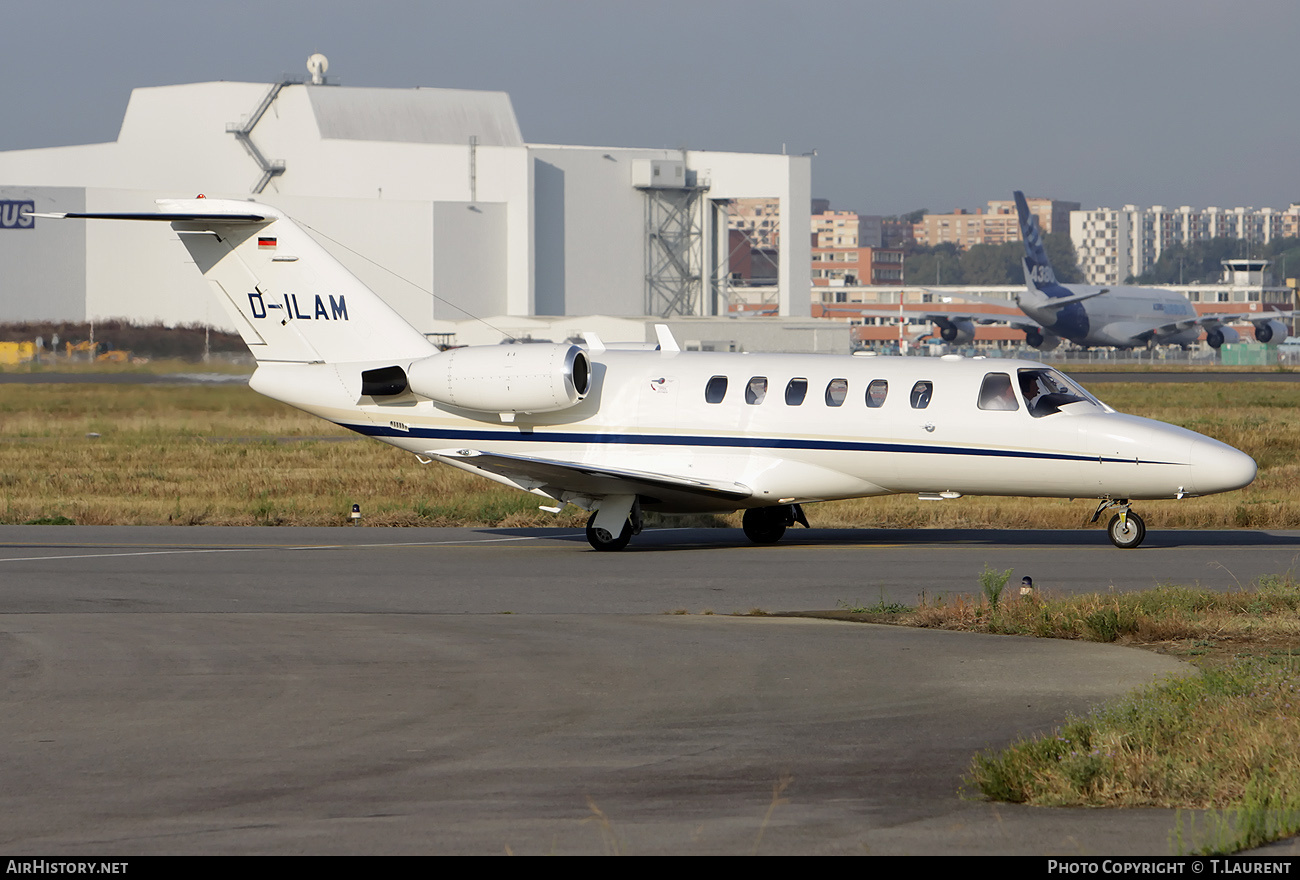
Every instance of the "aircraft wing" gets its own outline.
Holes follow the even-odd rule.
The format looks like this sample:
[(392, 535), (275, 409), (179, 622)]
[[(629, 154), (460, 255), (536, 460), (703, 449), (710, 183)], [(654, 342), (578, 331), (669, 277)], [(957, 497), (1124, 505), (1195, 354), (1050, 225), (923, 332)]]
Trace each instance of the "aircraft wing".
[(883, 318), (913, 318), (922, 317), (926, 320), (942, 325), (956, 321), (968, 321), (980, 325), (1003, 324), (1022, 329), (1038, 329), (1040, 325), (1021, 314), (974, 311), (945, 311), (919, 312), (910, 310), (901, 313), (896, 309), (854, 309), (850, 312), (855, 316)]
[(685, 495), (695, 502), (713, 500), (739, 501), (753, 496), (750, 488), (738, 483), (546, 459), (528, 456), (466, 449), (429, 450), (426, 454), (449, 463), (456, 463), (503, 477), (527, 490), (538, 489), (555, 498), (561, 498), (564, 493), (574, 493), (591, 497), (634, 494), (660, 500), (679, 500)]
[(1257, 322), (1295, 317), (1298, 313), (1294, 311), (1273, 311), (1257, 312), (1215, 313), (1201, 315), (1181, 321), (1173, 322), (1148, 329), (1144, 334), (1134, 334), (1143, 338), (1150, 336), (1158, 337), (1172, 334), (1198, 327), (1206, 329), (1212, 329), (1219, 326), (1241, 321)]

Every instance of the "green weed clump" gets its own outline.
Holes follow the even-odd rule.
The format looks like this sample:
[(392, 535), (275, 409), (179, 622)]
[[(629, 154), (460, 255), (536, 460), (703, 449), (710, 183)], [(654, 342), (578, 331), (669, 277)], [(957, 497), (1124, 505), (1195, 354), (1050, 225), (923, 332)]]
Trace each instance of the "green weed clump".
[(1001, 601), (996, 606), (987, 595), (977, 600), (967, 596), (923, 598), (913, 615), (905, 622), (914, 626), (1107, 642), (1124, 641), (1145, 643), (1197, 638), (1207, 633), (1241, 642), (1266, 637), (1300, 637), (1300, 587), (1290, 575), (1264, 578), (1254, 589), (1221, 593), (1206, 588), (1163, 585), (1150, 590), (1125, 594), (1109, 593), (1057, 597), (1042, 591)]
[(879, 599), (875, 603), (868, 605), (859, 600), (853, 603), (842, 600), (837, 600), (837, 606), (840, 610), (855, 614), (887, 614), (894, 615), (911, 613), (915, 611), (914, 607), (889, 600), (881, 588)]
[(1000, 573), (990, 568), (986, 563), (983, 571), (980, 576), (981, 590), (991, 609), (997, 610), (1001, 595), (1012, 573), (1012, 569), (1008, 569)]
[[(1300, 665), (1293, 660), (1271, 662), (1248, 659), (1224, 667), (1205, 669), (1200, 675), (1154, 685), (1082, 718), (1072, 718), (1051, 734), (1018, 743), (1002, 751), (981, 753), (974, 758), (967, 782), (985, 797), (994, 800), (1050, 806), (1143, 806), (1233, 809), (1252, 803), (1266, 813), (1283, 805), (1292, 810), (1300, 803)], [(1266, 780), (1267, 800), (1260, 797)], [(1258, 825), (1259, 818), (1244, 817)]]
[[(1260, 774), (1252, 778), (1241, 801), (1231, 808), (1207, 812), (1204, 821), (1207, 829), (1201, 834), (1196, 833), (1194, 817), (1189, 818), (1185, 829), (1181, 813), (1175, 831), (1179, 854), (1206, 855), (1224, 855), (1258, 847), (1262, 845), (1300, 832), (1300, 801), (1279, 793), (1271, 774)], [(1188, 846), (1183, 843), (1184, 837), (1203, 840), (1199, 845)]]

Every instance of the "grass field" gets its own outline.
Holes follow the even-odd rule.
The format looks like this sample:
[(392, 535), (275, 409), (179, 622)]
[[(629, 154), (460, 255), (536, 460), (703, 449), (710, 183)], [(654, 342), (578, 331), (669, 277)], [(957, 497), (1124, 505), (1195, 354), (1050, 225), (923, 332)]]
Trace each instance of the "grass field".
[(1160, 681), (1081, 716), (1070, 717), (1053, 730), (974, 755), (965, 782), (966, 796), (1048, 807), (1156, 807), (1209, 812), (1179, 819), (1174, 853), (1232, 853), (1300, 832), (1300, 669), (1300, 585), (1290, 573), (1266, 577), (1239, 590), (1218, 592), (1200, 587), (1165, 585), (1141, 592), (1058, 595), (1004, 590), (1012, 571), (994, 572), (985, 567), (978, 590), (966, 595), (924, 599), (916, 608), (882, 602), (870, 607), (845, 606), (828, 616), (846, 620), (1007, 635), (1109, 642), (1173, 655), (1193, 662), (1200, 674)]
[[(73, 522), (80, 524), (345, 524), (353, 503), (361, 505), (365, 523), (379, 525), (581, 525), (586, 515), (573, 507), (558, 516), (537, 510), (539, 499), (440, 465), (420, 465), (412, 455), (355, 435), (260, 396), (243, 386), (85, 385), (0, 385), (0, 523)], [(1143, 503), (1138, 507), (1150, 527), (1226, 527), (1288, 528), (1300, 525), (1300, 383), (1197, 383), (1148, 385), (1136, 382), (1095, 386), (1102, 398), (1118, 409), (1167, 421), (1216, 437), (1253, 455), (1260, 465), (1260, 477), (1247, 490), (1201, 499)], [(937, 503), (900, 496), (811, 505), (807, 514), (817, 527), (1006, 527), (1067, 528), (1084, 526), (1096, 502), (972, 497)], [(739, 525), (735, 516), (710, 521)]]

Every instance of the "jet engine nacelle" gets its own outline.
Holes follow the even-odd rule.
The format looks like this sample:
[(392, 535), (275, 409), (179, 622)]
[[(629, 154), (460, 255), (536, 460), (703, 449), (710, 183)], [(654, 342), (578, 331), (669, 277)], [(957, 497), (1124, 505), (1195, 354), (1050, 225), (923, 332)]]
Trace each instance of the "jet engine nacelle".
[(1286, 337), (1288, 331), (1284, 324), (1276, 320), (1255, 322), (1255, 341), (1265, 344), (1282, 342)]
[(1209, 345), (1216, 350), (1225, 344), (1233, 344), (1238, 342), (1240, 338), (1238, 331), (1233, 328), (1225, 326), (1219, 326), (1208, 330), (1206, 340)]
[(409, 391), (439, 403), (470, 410), (498, 413), (533, 413), (563, 410), (584, 399), (591, 387), (591, 368), (587, 354), (575, 344), (513, 344), (452, 349), (412, 363), (407, 372)]
[(1026, 343), (1031, 347), (1039, 351), (1051, 351), (1057, 348), (1061, 342), (1061, 337), (1048, 333), (1041, 333), (1037, 331), (1031, 330), (1026, 332)]
[(944, 342), (959, 345), (964, 345), (973, 341), (975, 336), (975, 328), (972, 321), (952, 321), (940, 324), (940, 336)]

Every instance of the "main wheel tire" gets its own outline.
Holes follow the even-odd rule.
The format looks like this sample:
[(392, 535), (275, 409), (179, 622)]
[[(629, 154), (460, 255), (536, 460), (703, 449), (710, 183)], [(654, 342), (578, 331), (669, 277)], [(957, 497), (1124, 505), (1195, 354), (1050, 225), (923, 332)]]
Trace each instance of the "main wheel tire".
[(1107, 529), (1108, 535), (1112, 543), (1117, 547), (1123, 549), (1130, 549), (1138, 547), (1144, 540), (1146, 531), (1144, 521), (1136, 513), (1129, 511), (1122, 522), (1119, 514), (1115, 514), (1109, 521)]
[(626, 547), (632, 536), (633, 528), (630, 519), (625, 521), (621, 533), (616, 537), (606, 530), (597, 528), (594, 525), (597, 514), (593, 513), (589, 519), (586, 528), (586, 536), (590, 545), (597, 551), (618, 551)]
[(784, 511), (780, 508), (750, 508), (743, 514), (742, 525), (745, 535), (753, 542), (757, 544), (769, 544), (776, 543), (783, 535), (787, 527), (784, 521)]

